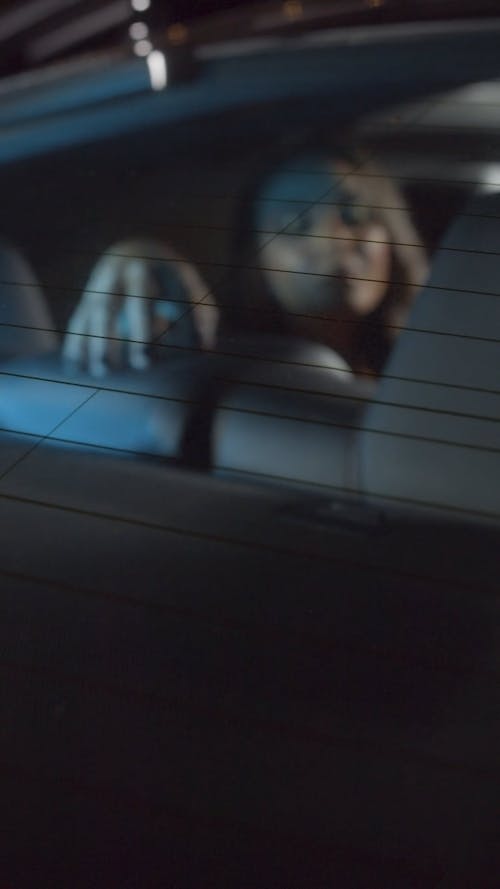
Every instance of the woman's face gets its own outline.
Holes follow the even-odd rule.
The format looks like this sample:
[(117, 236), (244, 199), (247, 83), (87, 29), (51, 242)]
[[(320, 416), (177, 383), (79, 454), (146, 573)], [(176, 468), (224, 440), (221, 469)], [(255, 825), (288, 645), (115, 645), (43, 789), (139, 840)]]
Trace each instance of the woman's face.
[[(386, 293), (390, 276), (390, 255), (385, 228), (374, 219), (372, 210), (348, 184), (349, 167), (346, 163), (320, 161), (311, 158), (302, 160), (297, 170), (280, 169), (268, 181), (258, 196), (256, 209), (258, 260), (266, 280), (277, 301), (295, 323), (301, 317), (307, 325), (307, 319), (334, 319), (347, 311), (361, 316), (375, 309)], [(328, 341), (328, 326), (320, 339)]]

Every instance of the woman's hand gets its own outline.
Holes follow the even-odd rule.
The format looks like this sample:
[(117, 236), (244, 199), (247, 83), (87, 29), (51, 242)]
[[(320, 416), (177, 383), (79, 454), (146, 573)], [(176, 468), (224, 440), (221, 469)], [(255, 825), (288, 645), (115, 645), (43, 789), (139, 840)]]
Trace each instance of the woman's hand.
[(115, 364), (121, 359), (132, 368), (144, 371), (149, 365), (148, 344), (168, 329), (168, 322), (158, 308), (161, 300), (168, 302), (169, 294), (160, 292), (156, 271), (160, 261), (173, 266), (186, 294), (186, 314), (191, 311), (201, 347), (208, 350), (214, 346), (218, 321), (217, 307), (201, 302), (209, 293), (209, 289), (193, 266), (178, 256), (166, 245), (153, 241), (130, 241), (120, 243), (108, 249), (94, 266), (79, 303), (70, 318), (62, 349), (63, 358), (67, 361), (85, 367), (93, 376), (104, 376), (110, 363)]

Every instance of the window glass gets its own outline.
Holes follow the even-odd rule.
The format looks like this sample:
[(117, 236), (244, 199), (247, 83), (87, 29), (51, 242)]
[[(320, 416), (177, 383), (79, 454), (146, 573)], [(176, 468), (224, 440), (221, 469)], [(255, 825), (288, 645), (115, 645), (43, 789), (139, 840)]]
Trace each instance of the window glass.
[[(465, 456), (473, 458), (472, 478), (481, 475), (481, 460), (496, 456), (494, 352), (498, 333), (497, 194), (500, 187), (497, 102), (500, 84), (490, 81), (368, 115), (341, 129), (284, 114), (282, 132), (269, 140), (261, 130), (249, 139), (237, 111), (223, 118), (158, 128), (38, 157), (3, 168), (4, 220), (1, 259), (1, 356), (5, 385), (3, 426), (8, 434), (45, 435), (60, 448), (70, 443), (143, 459), (160, 458), (191, 467), (289, 484), (308, 484), (329, 491), (437, 505), (493, 516), (497, 494), (433, 478), (421, 485), (426, 465), (448, 466)], [(426, 458), (416, 456), (414, 442), (420, 442)]]

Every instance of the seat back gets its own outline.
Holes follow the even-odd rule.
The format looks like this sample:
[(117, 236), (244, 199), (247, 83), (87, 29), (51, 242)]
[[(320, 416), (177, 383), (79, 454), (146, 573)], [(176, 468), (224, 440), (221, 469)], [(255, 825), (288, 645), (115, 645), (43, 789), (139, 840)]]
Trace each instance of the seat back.
[(299, 483), (344, 491), (357, 487), (357, 463), (355, 443), (361, 417), (372, 389), (356, 380), (341, 357), (325, 346), (289, 337), (261, 337), (240, 337), (232, 341), (231, 348), (240, 358), (224, 368), (225, 381), (219, 392), (215, 413), (212, 441), (212, 465), (217, 471), (263, 478), (273, 482)]
[(0, 244), (0, 360), (29, 355), (36, 355), (56, 349), (57, 340), (52, 319), (40, 287), (29, 264), (17, 250), (5, 244)]
[(484, 195), (475, 198), (454, 221), (435, 257), (429, 282), (418, 297), (408, 322), (408, 328), (401, 336), (391, 356), (373, 401), (364, 418), (360, 444), (361, 487), (370, 495), (401, 498), (417, 504), (437, 504), (460, 510), (498, 515), (500, 510), (500, 194)]

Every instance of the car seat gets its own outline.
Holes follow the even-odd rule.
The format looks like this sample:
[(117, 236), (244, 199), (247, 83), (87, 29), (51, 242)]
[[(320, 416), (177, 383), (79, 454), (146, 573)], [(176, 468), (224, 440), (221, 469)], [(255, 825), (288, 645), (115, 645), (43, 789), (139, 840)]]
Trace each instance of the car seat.
[(27, 355), (38, 355), (55, 349), (57, 345), (57, 338), (52, 320), (41, 289), (29, 264), (17, 249), (2, 242), (0, 246), (0, 360)]
[(398, 498), (422, 506), (435, 504), (470, 513), (498, 516), (500, 509), (500, 392), (499, 388), (500, 280), (500, 194), (483, 194), (475, 197), (455, 219), (435, 256), (428, 284), (418, 296), (408, 321), (408, 326), (397, 342), (385, 369), (383, 378), (365, 415), (360, 440), (360, 483), (365, 493), (376, 498)]

